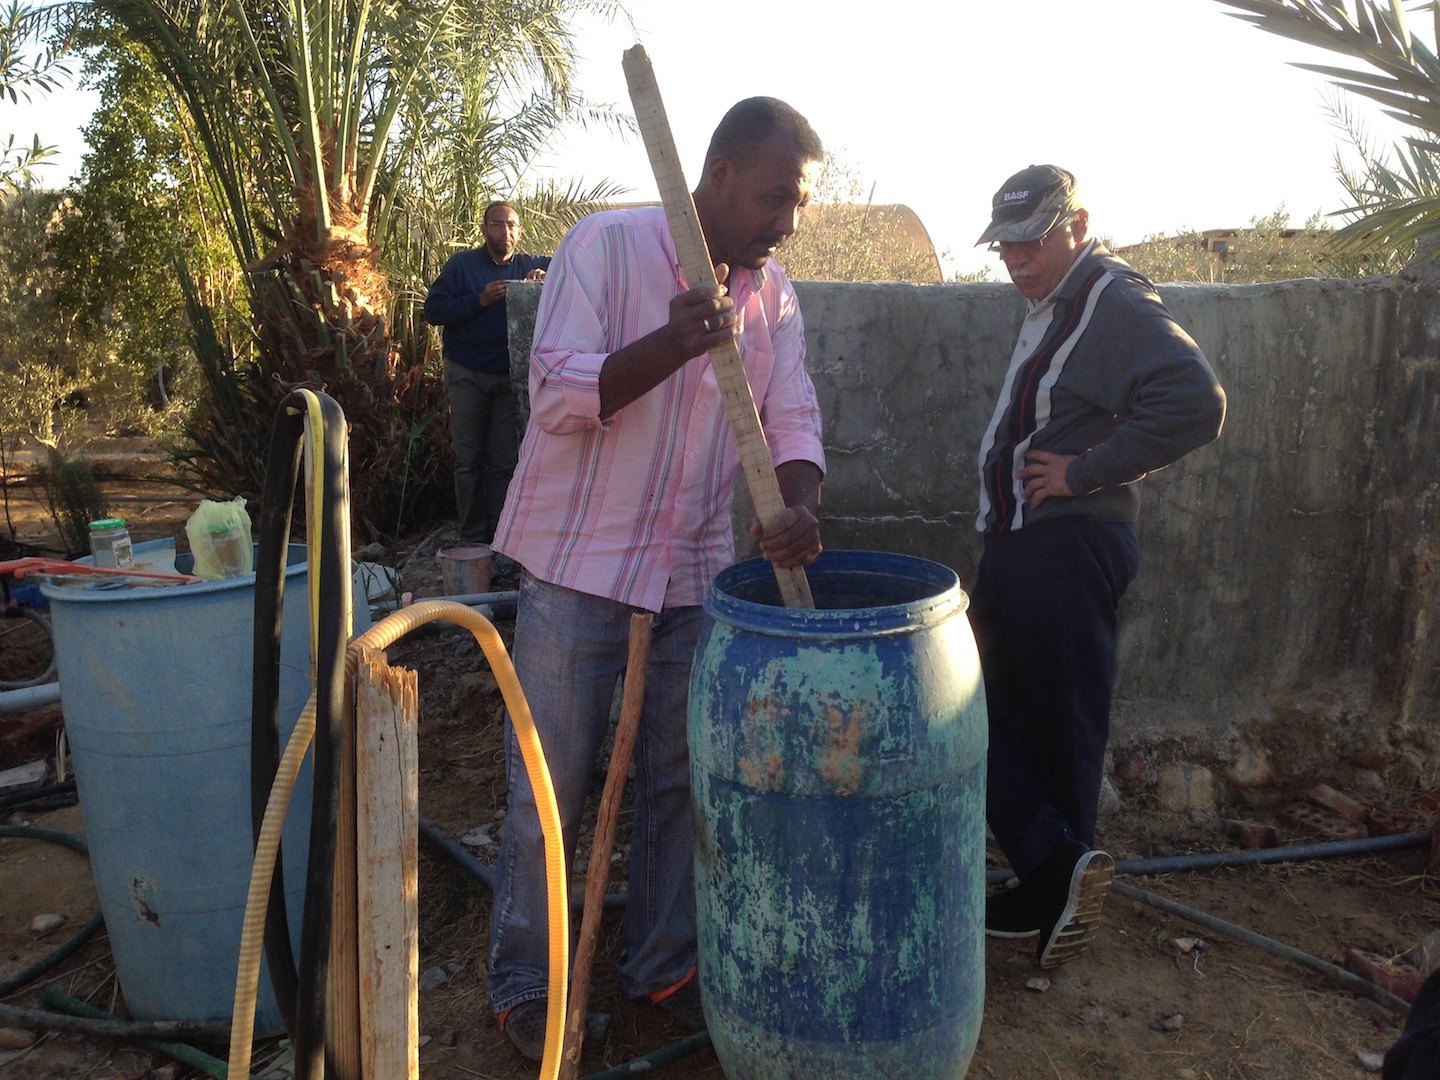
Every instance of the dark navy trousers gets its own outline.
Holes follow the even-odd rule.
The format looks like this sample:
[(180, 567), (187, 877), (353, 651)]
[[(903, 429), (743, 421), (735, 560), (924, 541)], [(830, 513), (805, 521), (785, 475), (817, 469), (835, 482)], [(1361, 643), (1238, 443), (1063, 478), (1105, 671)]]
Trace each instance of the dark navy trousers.
[(1007, 533), (987, 534), (969, 611), (983, 670), (989, 718), (987, 813), (990, 828), (1022, 881), (1066, 838), (1093, 848), (1114, 681), (1118, 604), (1140, 565), (1136, 525), (1064, 516)]

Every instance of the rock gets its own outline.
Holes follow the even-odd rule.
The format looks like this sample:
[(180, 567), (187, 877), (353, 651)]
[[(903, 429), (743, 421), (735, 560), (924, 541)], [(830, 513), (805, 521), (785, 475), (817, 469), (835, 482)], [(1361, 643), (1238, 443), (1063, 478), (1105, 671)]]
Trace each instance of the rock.
[(1357, 1059), (1363, 1068), (1372, 1073), (1377, 1073), (1381, 1071), (1385, 1062), (1382, 1054), (1370, 1051), (1357, 1051)]
[(1243, 744), (1237, 751), (1224, 775), (1226, 780), (1233, 785), (1240, 788), (1251, 788), (1263, 786), (1270, 778), (1272, 773), (1268, 755), (1264, 749)]
[(1204, 946), (1202, 939), (1190, 937), (1176, 937), (1172, 939), (1172, 943), (1179, 952), (1183, 954), (1188, 954), (1194, 951), (1198, 948), (1203, 950)]
[(1046, 993), (1051, 987), (1051, 982), (1048, 978), (1040, 977), (1032, 977), (1026, 981), (1025, 985), (1027, 989), (1040, 993)]
[(447, 1029), (438, 1036), (436, 1040), (439, 1045), (443, 1047), (452, 1048), (456, 1046), (458, 1041), (458, 1032), (454, 1029)]
[(37, 1036), (33, 1033), (23, 1029), (7, 1027), (0, 1027), (0, 1050), (15, 1050), (27, 1048), (36, 1042)]
[(1426, 935), (1416, 947), (1405, 954), (1405, 958), (1423, 975), (1428, 976), (1440, 968), (1440, 929)]
[(1353, 789), (1368, 794), (1378, 796), (1383, 795), (1388, 783), (1379, 771), (1364, 769), (1358, 769), (1354, 774), (1351, 785)]
[(1144, 761), (1139, 755), (1131, 753), (1116, 754), (1113, 769), (1114, 775), (1123, 782), (1133, 782), (1141, 780), (1144, 776), (1146, 771)]
[(428, 1035), (422, 1035), (418, 1040), (417, 1047), (423, 1047), (432, 1041), (432, 1037)]
[(1098, 806), (1098, 815), (1103, 818), (1115, 816), (1123, 807), (1123, 801), (1108, 776), (1104, 776), (1102, 780)]
[(1178, 1032), (1183, 1028), (1184, 1022), (1183, 1014), (1176, 1013), (1162, 1019), (1151, 1022), (1149, 1026), (1153, 1030), (1167, 1032)]
[(1093, 1004), (1082, 1009), (1079, 1014), (1080, 1021), (1086, 1024), (1107, 1026), (1113, 1023), (1118, 1018), (1098, 1004)]
[(48, 934), (62, 927), (66, 921), (64, 916), (55, 914), (41, 914), (32, 919), (31, 930), (40, 934)]
[(449, 981), (450, 973), (440, 966), (432, 966), (421, 973), (418, 982), (419, 991), (425, 992), (436, 989)]
[(1188, 1068), (1181, 1068), (1177, 1073), (1177, 1080), (1199, 1080), (1199, 1075), (1194, 1069)]
[(1214, 778), (1210, 770), (1202, 766), (1187, 764), (1172, 764), (1161, 770), (1156, 787), (1157, 802), (1162, 809), (1172, 811), (1197, 811), (1203, 813), (1214, 813), (1216, 806)]
[(459, 838), (459, 842), (466, 847), (477, 848), (483, 848), (494, 844), (495, 840), (490, 836), (490, 825), (482, 825), (470, 830)]

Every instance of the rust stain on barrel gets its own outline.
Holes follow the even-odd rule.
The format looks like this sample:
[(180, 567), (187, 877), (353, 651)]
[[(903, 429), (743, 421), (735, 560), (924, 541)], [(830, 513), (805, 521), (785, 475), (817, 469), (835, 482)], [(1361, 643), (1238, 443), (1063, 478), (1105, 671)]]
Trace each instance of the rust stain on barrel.
[(859, 786), (864, 774), (860, 755), (864, 726), (864, 715), (862, 709), (854, 708), (848, 713), (834, 704), (825, 706), (823, 714), (824, 725), (821, 734), (824, 744), (817, 754), (817, 771), (839, 791), (850, 791)]

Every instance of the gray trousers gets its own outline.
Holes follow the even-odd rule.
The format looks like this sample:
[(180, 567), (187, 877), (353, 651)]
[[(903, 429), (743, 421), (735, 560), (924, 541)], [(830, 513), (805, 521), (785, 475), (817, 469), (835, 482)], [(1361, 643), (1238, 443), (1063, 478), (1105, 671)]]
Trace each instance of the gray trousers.
[(447, 359), (444, 366), (444, 386), (451, 414), (451, 438), (455, 456), (454, 482), (461, 543), (491, 543), (518, 458), (518, 411), (509, 375), (485, 373), (468, 368)]

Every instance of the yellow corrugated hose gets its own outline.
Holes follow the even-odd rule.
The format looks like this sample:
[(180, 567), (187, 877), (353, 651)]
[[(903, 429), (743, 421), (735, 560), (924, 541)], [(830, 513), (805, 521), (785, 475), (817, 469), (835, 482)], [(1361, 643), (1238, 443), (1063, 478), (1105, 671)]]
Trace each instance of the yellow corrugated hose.
[[(443, 618), (471, 631), (489, 662), (511, 716), (521, 753), (535, 796), (545, 847), (550, 951), (546, 1038), (540, 1080), (553, 1080), (559, 1073), (565, 1021), (569, 942), (568, 897), (559, 811), (540, 742), (523, 692), (503, 642), (491, 622), (472, 608), (449, 601), (425, 601), (393, 613), (348, 645), (345, 666), (347, 680), (353, 678), (362, 648), (383, 649), (422, 624)], [(241, 940), (229, 1056), (229, 1076), (247, 1077), (251, 1061), (253, 1027), (268, 896), (286, 810), (299, 769), (314, 733), (317, 702), (313, 693), (295, 726), (281, 758), (257, 843)]]

